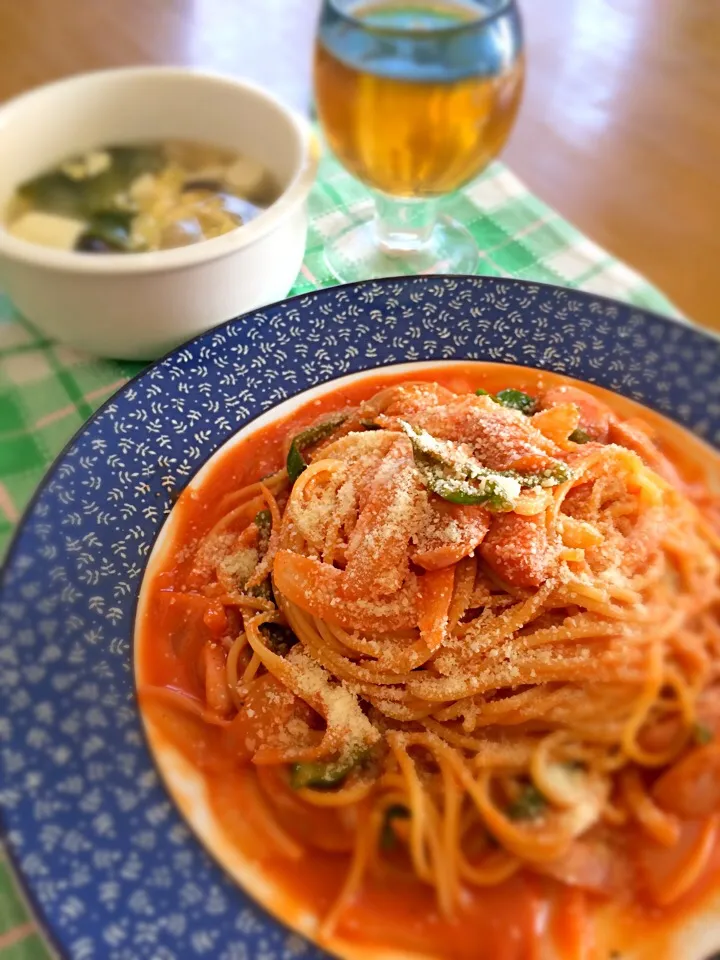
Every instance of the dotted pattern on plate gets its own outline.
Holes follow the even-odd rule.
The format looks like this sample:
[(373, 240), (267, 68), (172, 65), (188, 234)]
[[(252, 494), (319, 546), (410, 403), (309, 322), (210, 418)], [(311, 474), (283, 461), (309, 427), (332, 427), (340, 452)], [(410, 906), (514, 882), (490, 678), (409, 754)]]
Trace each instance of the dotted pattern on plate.
[(49, 933), (62, 952), (76, 960), (165, 960), (204, 956), (226, 960), (282, 960), (326, 955), (285, 930), (245, 897), (192, 838), (161, 786), (146, 747), (134, 701), (131, 654), (134, 607), (146, 559), (169, 507), (169, 492), (181, 489), (209, 455), (252, 417), (309, 386), (354, 371), (411, 360), (470, 358), (542, 367), (592, 381), (654, 406), (720, 446), (720, 340), (630, 307), (570, 290), (495, 279), (426, 277), (366, 283), (320, 291), (245, 316), (199, 338), (145, 372), (102, 408), (56, 463), (33, 505), (11, 552), (0, 602), (0, 795), (8, 845)]

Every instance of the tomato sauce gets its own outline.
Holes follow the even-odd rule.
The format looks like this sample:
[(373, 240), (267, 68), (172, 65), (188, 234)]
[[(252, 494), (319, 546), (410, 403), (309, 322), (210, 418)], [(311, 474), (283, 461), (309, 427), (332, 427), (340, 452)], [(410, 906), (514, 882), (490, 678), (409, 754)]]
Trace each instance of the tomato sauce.
[[(657, 443), (687, 481), (708, 480), (708, 449), (662, 416), (606, 391), (559, 375), (501, 364), (464, 363), (392, 374), (369, 374), (307, 402), (288, 415), (248, 433), (247, 437), (225, 448), (177, 500), (160, 550), (155, 553), (145, 581), (136, 631), (135, 655), (137, 684), (173, 687), (198, 697), (200, 689), (188, 651), (203, 643), (213, 625), (207, 604), (199, 597), (196, 610), (178, 606), (171, 592), (186, 584), (195, 545), (224, 513), (223, 497), (283, 467), (287, 438), (329, 412), (358, 404), (388, 385), (411, 381), (433, 381), (461, 393), (482, 387), (492, 393), (511, 386), (531, 393), (572, 382), (609, 404), (621, 417), (641, 417), (657, 434)], [(717, 845), (710, 865), (692, 892), (664, 911), (631, 901), (607, 906), (553, 880), (524, 872), (495, 887), (469, 889), (461, 912), (451, 922), (439, 916), (433, 890), (400, 869), (367, 881), (363, 890), (342, 916), (336, 935), (345, 946), (376, 947), (447, 960), (545, 960), (548, 956), (570, 960), (609, 960), (611, 953), (595, 951), (591, 917), (605, 915), (618, 936), (607, 943), (643, 949), (636, 955), (661, 960), (670, 932), (703, 907), (720, 888), (720, 849)], [(200, 773), (212, 813), (225, 844), (241, 851), (278, 895), (261, 897), (266, 906), (292, 925), (293, 917), (287, 904), (322, 918), (336, 898), (349, 868), (349, 855), (311, 850), (298, 861), (277, 853), (251, 771), (239, 765), (225, 731), (167, 707), (154, 705), (143, 710), (163, 769), (162, 749), (171, 743)], [(179, 804), (192, 819), (187, 803)]]

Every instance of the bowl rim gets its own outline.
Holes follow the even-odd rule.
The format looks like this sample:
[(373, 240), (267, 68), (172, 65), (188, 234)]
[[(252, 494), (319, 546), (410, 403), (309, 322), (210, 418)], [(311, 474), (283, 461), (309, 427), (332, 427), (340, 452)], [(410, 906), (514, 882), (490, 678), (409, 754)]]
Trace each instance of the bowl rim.
[(233, 88), (258, 99), (282, 116), (300, 146), (301, 159), (293, 176), (277, 200), (253, 220), (223, 235), (188, 246), (130, 255), (119, 253), (94, 257), (40, 245), (14, 237), (5, 228), (4, 221), (0, 217), (0, 256), (27, 265), (69, 274), (104, 276), (162, 273), (194, 266), (225, 257), (252, 245), (272, 232), (297, 207), (304, 202), (316, 177), (320, 156), (319, 142), (310, 124), (303, 116), (261, 85), (246, 79), (202, 68), (149, 65), (121, 67), (80, 73), (36, 87), (15, 97), (0, 107), (0, 145), (6, 124), (33, 102), (38, 102), (50, 92), (62, 88), (83, 87), (108, 80), (121, 82), (136, 78), (198, 79)]

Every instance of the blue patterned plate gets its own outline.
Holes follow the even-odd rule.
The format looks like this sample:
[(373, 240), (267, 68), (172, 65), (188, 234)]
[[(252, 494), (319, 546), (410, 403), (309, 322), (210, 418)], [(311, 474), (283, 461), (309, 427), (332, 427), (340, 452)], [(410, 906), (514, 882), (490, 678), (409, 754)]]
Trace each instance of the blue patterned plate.
[(0, 804), (7, 843), (41, 921), (60, 954), (78, 960), (163, 960), (206, 956), (218, 960), (278, 960), (298, 956), (316, 959), (326, 955), (283, 929), (239, 890), (193, 839), (159, 781), (144, 738), (134, 698), (131, 644), (136, 598), (149, 552), (176, 493), (223, 442), (256, 415), (294, 394), (339, 375), (383, 365), (418, 360), (479, 359), (541, 367), (598, 383), (666, 413), (710, 442), (720, 446), (720, 340), (693, 329), (599, 297), (565, 289), (497, 279), (420, 277), (354, 284), (300, 296), (233, 321), (202, 336), (147, 369), (102, 407), (61, 454), (32, 502), (7, 558), (0, 598)]

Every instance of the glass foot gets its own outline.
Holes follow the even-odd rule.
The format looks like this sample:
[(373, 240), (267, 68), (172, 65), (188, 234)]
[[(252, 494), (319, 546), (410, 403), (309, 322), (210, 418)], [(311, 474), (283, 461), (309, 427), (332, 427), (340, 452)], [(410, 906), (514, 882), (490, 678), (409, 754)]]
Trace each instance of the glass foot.
[(457, 222), (448, 217), (439, 217), (432, 229), (428, 238), (422, 245), (413, 249), (386, 251), (380, 245), (374, 219), (351, 226), (328, 241), (325, 252), (327, 266), (339, 282), (350, 282), (362, 279), (376, 279), (390, 276), (426, 274), (472, 274), (476, 271), (479, 254), (477, 246), (471, 234)]

